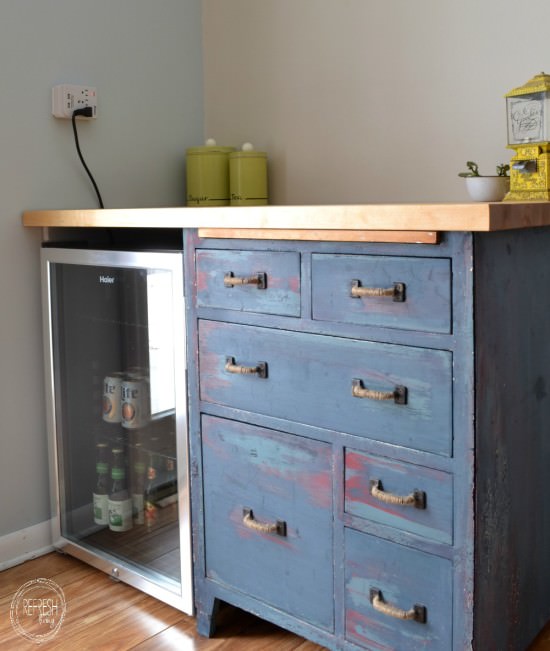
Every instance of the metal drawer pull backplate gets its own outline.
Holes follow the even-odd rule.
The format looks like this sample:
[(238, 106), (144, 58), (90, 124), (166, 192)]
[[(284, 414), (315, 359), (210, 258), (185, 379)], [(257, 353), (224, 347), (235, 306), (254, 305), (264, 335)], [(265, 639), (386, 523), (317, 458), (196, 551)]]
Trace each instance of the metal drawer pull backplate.
[(385, 401), (392, 400), (397, 404), (407, 404), (407, 388), (400, 385), (396, 386), (393, 391), (387, 391), (387, 392), (369, 389), (364, 387), (361, 379), (352, 379), (352, 396), (358, 398), (362, 398), (379, 401)]
[(285, 537), (287, 534), (287, 527), (285, 521), (278, 520), (275, 522), (261, 522), (255, 519), (252, 509), (248, 508), (243, 508), (243, 515), (242, 522), (247, 528), (263, 533), (274, 534)]
[(387, 504), (406, 506), (412, 506), (419, 509), (426, 509), (426, 493), (416, 489), (408, 495), (402, 496), (387, 492), (384, 491), (380, 480), (376, 479), (372, 479), (370, 482), (370, 492), (372, 496), (378, 500)]
[(381, 591), (375, 588), (371, 588), (369, 593), (371, 604), (376, 611), (400, 620), (412, 620), (421, 623), (426, 623), (427, 619), (426, 607), (421, 605), (416, 604), (409, 610), (404, 610), (397, 607), (384, 601), (382, 595)]
[(405, 291), (405, 284), (400, 282), (395, 282), (392, 287), (387, 288), (365, 287), (361, 285), (361, 281), (357, 279), (351, 280), (351, 292), (350, 294), (352, 298), (369, 298), (390, 297), (395, 302), (403, 302), (406, 300)]
[(267, 378), (267, 362), (258, 362), (256, 366), (252, 367), (237, 365), (234, 357), (227, 356), (224, 368), (226, 372), (234, 374), (252, 375), (256, 375), (260, 378)]
[(267, 274), (264, 272), (258, 272), (251, 276), (243, 277), (234, 276), (233, 272), (229, 271), (224, 276), (224, 287), (230, 288), (239, 285), (255, 285), (259, 289), (267, 289)]

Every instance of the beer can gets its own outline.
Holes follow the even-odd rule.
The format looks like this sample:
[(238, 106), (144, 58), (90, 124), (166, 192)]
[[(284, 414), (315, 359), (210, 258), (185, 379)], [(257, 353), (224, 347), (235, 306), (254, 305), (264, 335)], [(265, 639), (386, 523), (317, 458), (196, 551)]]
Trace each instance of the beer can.
[(121, 423), (121, 389), (124, 376), (124, 372), (114, 372), (104, 378), (102, 406), (103, 412), (103, 420), (110, 423)]
[(149, 383), (146, 377), (132, 374), (128, 376), (122, 381), (121, 390), (121, 418), (122, 426), (129, 429), (136, 429), (144, 426), (150, 421), (150, 406)]

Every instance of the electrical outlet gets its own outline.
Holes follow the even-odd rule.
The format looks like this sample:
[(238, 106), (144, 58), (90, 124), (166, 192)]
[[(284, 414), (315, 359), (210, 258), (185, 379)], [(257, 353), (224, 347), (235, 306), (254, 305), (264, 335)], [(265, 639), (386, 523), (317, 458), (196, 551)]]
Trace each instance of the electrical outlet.
[[(52, 92), (52, 113), (55, 117), (68, 119), (72, 118), (73, 111), (80, 108), (91, 107), (93, 111), (93, 118), (97, 118), (97, 93), (95, 87), (64, 84), (53, 87)], [(84, 116), (78, 116), (79, 119)]]

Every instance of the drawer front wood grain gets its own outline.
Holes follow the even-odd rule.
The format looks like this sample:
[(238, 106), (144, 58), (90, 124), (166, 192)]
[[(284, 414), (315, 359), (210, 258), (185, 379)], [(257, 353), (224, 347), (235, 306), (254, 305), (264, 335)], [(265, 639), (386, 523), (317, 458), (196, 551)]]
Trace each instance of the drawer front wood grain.
[(202, 250), (196, 251), (197, 303), (199, 307), (220, 308), (240, 311), (261, 313), (300, 317), (300, 254), (295, 252)]
[[(332, 493), (331, 448), (328, 444), (225, 419), (203, 416), (202, 424), (204, 496), (204, 521), (206, 537), (206, 571), (208, 577), (262, 600), (284, 611), (329, 630), (333, 630), (334, 608), (332, 568)], [(245, 523), (244, 511), (252, 511)]]
[(449, 259), (364, 255), (312, 254), (312, 291), (313, 319), (439, 333), (449, 333), (451, 329), (451, 264)]
[[(452, 454), (452, 356), (450, 352), (272, 329), (201, 320), (199, 327), (200, 395), (202, 400), (395, 444), (448, 456)], [(259, 372), (261, 364), (265, 366), (265, 375)]]
[(444, 543), (451, 544), (453, 540), (453, 477), (448, 473), (433, 469), (364, 453), (350, 449), (345, 450), (345, 511), (350, 514)]
[(347, 639), (367, 648), (406, 651), (416, 651), (423, 649), (434, 651), (449, 651), (452, 647), (452, 563), (448, 560), (349, 529), (345, 530), (345, 634)]

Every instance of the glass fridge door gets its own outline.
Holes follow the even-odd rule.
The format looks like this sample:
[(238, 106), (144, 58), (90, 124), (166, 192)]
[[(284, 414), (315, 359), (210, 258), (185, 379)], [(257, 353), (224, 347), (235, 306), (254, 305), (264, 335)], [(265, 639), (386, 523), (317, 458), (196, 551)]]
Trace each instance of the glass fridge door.
[(183, 262), (181, 253), (124, 252), (54, 249), (44, 248), (43, 257), (47, 377), (51, 390), (50, 417), (56, 510), (57, 545), (120, 578), (188, 612), (192, 611), (186, 408), (185, 319), (183, 288)]

